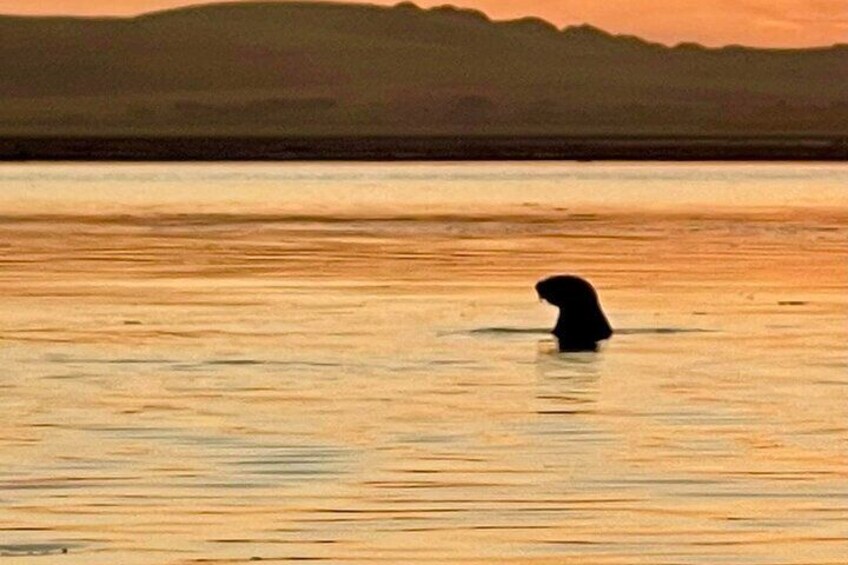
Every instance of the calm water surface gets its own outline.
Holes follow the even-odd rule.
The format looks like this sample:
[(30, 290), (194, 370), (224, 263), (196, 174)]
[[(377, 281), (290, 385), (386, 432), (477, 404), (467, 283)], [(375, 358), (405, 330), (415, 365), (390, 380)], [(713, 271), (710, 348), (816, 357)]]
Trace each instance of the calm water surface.
[[(525, 164), (305, 165), (5, 165), (0, 168), (0, 390), (0, 561), (126, 565), (311, 561), (334, 563), (494, 563), (626, 565), (845, 565), (848, 552), (848, 167), (824, 165), (627, 165)], [(536, 299), (532, 287), (538, 277), (559, 272), (580, 273), (595, 282), (611, 322), (620, 331), (599, 354), (558, 354), (549, 334), (556, 312)]]

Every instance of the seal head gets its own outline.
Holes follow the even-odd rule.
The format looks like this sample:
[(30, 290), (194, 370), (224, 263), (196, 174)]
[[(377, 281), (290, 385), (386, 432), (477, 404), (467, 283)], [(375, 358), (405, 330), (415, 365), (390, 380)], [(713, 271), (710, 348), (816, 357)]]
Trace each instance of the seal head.
[(570, 275), (558, 275), (539, 281), (535, 287), (539, 297), (560, 309), (558, 321), (552, 332), (558, 339), (560, 351), (596, 351), (598, 342), (610, 338), (613, 331), (601, 308), (596, 291), (589, 282), (579, 277)]

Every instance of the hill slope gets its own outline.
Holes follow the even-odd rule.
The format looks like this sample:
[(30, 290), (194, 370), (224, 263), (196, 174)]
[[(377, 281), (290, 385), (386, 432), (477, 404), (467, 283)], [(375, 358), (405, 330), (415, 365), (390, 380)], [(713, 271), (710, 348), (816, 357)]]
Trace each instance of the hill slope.
[(243, 3), (199, 6), (122, 19), (0, 17), (0, 134), (359, 134), (559, 134), (848, 133), (848, 75), (848, 46), (811, 50), (759, 50), (737, 47), (714, 50), (691, 45), (669, 48), (630, 37), (613, 36), (588, 26), (560, 30), (536, 18), (494, 23), (481, 13), (448, 7), (424, 10), (407, 3), (390, 8), (363, 5), (316, 3)]

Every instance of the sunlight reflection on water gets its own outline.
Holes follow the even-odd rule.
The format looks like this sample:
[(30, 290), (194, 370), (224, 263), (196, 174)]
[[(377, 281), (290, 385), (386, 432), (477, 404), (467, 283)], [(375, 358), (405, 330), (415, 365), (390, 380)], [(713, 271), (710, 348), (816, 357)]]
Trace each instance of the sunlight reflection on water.
[[(0, 167), (0, 287), (5, 305), (0, 323), (0, 414), (0, 556), (61, 556), (68, 563), (242, 563), (251, 559), (356, 562), (835, 565), (845, 562), (848, 521), (848, 170), (842, 165), (431, 165), (20, 165)], [(563, 271), (581, 273), (594, 281), (617, 333), (599, 353), (560, 354), (547, 332), (555, 313), (536, 299), (532, 284), (543, 275)]]

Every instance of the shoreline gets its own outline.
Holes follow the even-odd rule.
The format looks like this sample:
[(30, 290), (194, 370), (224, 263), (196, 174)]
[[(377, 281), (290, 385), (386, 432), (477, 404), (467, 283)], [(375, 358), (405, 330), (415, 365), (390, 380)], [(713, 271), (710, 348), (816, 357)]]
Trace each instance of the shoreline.
[(0, 136), (0, 162), (55, 161), (123, 161), (134, 162), (159, 161), (560, 161), (848, 161), (848, 135), (793, 136), (420, 136), (284, 136), (278, 137), (208, 136)]

